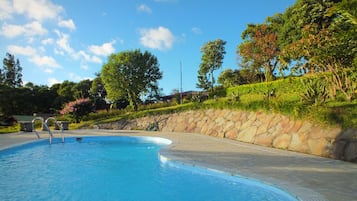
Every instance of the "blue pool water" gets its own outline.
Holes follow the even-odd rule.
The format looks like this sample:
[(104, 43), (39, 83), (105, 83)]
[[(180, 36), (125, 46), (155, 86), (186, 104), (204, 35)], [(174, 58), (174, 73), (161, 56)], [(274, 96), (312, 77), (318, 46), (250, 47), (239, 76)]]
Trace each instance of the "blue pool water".
[(277, 201), (282, 200), (286, 201), (297, 200), (285, 192), (271, 186), (238, 177), (226, 176), (224, 174), (212, 173), (208, 170), (170, 163), (159, 162), (158, 151), (170, 141), (160, 138), (136, 137), (117, 137), (99, 137), (67, 138), (64, 144), (56, 140), (51, 146), (45, 140), (27, 144), (0, 151), (0, 200), (4, 201), (11, 200), (85, 200), (146, 201), (221, 201), (239, 200), (250, 201)]

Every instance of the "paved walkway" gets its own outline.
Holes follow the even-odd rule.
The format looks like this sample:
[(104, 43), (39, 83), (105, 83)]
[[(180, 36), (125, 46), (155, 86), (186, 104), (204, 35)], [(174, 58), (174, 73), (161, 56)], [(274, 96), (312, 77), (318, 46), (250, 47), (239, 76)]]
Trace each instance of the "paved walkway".
[[(257, 179), (264, 182), (278, 186), (305, 201), (320, 201), (324, 200), (333, 201), (357, 201), (357, 164), (350, 163), (281, 150), (258, 146), (225, 139), (216, 138), (198, 134), (133, 131), (93, 130), (77, 130), (73, 131), (65, 131), (65, 136), (90, 135), (121, 135), (160, 136), (174, 141), (170, 146), (161, 150), (160, 154), (174, 161), (181, 163), (200, 166), (224, 171), (229, 173)], [(0, 150), (14, 145), (36, 140), (35, 133), (15, 133), (0, 135)], [(42, 132), (41, 137), (47, 138), (48, 134)], [(60, 135), (55, 133), (56, 137)]]

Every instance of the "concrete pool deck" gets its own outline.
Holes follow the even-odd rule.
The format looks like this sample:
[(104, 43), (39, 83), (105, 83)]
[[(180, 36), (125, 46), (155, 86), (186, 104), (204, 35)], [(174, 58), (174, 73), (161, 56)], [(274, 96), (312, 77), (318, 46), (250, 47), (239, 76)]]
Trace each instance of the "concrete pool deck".
[[(282, 150), (265, 147), (224, 139), (197, 134), (187, 133), (171, 133), (139, 131), (107, 130), (72, 130), (64, 132), (65, 137), (74, 136), (90, 136), (94, 135), (99, 136), (117, 135), (134, 136), (152, 136), (170, 139), (173, 143), (160, 151), (160, 154), (166, 157), (170, 160), (183, 164), (194, 165), (223, 171), (233, 175), (238, 175), (255, 179), (281, 188), (296, 196), (301, 200), (308, 201), (350, 201), (357, 200), (357, 164), (335, 160)], [(0, 135), (0, 150), (16, 145), (36, 140), (38, 139), (34, 133), (28, 133), (21, 132), (17, 133)], [(48, 133), (46, 132), (40, 132), (41, 138), (48, 139)], [(54, 131), (55, 137), (60, 137), (60, 131)]]

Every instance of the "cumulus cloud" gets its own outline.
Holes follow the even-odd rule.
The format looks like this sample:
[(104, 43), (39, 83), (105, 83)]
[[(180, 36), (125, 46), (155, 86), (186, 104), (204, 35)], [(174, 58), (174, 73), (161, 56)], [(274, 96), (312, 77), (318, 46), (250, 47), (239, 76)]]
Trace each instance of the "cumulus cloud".
[(72, 31), (76, 29), (76, 27), (72, 19), (68, 19), (70, 20), (62, 20), (58, 22), (58, 26), (61, 27), (67, 28), (71, 30)]
[(29, 36), (44, 35), (48, 33), (47, 29), (43, 28), (41, 23), (37, 21), (35, 21), (24, 25), (20, 25), (4, 24), (1, 29), (1, 34), (8, 38), (13, 38), (19, 36)]
[(56, 61), (53, 57), (47, 56), (36, 56), (36, 55), (29, 60), (39, 66), (45, 66), (53, 68), (59, 68), (61, 67)]
[(0, 0), (0, 20), (9, 19), (13, 18), (12, 17), (12, 14), (14, 10), (10, 1), (6, 0), (2, 0), (1, 2)]
[(65, 34), (57, 30), (55, 30), (55, 31), (59, 38), (56, 40), (56, 44), (58, 45), (60, 49), (64, 51), (68, 54), (70, 54), (70, 55), (74, 53), (74, 51), (72, 47), (70, 46), (69, 41), (69, 35), (67, 34)]
[(76, 54), (83, 59), (88, 62), (98, 63), (102, 63), (102, 61), (99, 57), (95, 56), (92, 56), (88, 54), (82, 50), (81, 50)]
[(137, 11), (147, 13), (152, 13), (152, 9), (148, 6), (146, 4), (142, 4), (137, 7)]
[(58, 16), (63, 10), (64, 9), (60, 6), (55, 4), (48, 0), (13, 0), (13, 12), (18, 14), (22, 14), (31, 19), (36, 19), (34, 20), (42, 21), (48, 19), (56, 19)]
[(12, 52), (11, 53), (16, 55), (33, 56), (37, 54), (37, 53), (36, 49), (33, 48), (29, 46), (24, 47), (15, 45), (9, 45), (7, 48), (8, 52)]
[(115, 52), (115, 48), (113, 46), (116, 42), (114, 39), (113, 41), (106, 43), (103, 44), (98, 46), (99, 45), (92, 45), (88, 47), (89, 51), (96, 55), (103, 56), (107, 56)]
[(161, 27), (156, 28), (146, 29), (141, 29), (140, 32), (141, 37), (140, 38), (140, 42), (143, 46), (148, 47), (154, 49), (162, 50), (166, 50), (172, 48), (172, 46), (175, 40), (175, 36), (173, 35), (169, 29), (159, 26)]
[[(70, 36), (67, 34), (63, 33), (58, 30), (55, 30), (56, 35), (57, 34), (58, 38), (56, 41), (57, 46), (54, 50), (55, 54), (61, 55), (63, 56), (67, 54), (68, 55), (73, 59), (75, 60), (79, 60), (83, 62), (102, 63), (102, 61), (99, 57), (95, 55), (91, 55), (86, 52), (82, 50), (77, 51), (72, 48), (69, 42)], [(115, 41), (111, 41), (113, 42), (103, 44), (102, 46), (93, 46), (91, 49), (98, 53), (97, 55), (106, 55), (108, 52), (111, 53), (115, 50), (114, 49), (111, 45), (115, 43)]]
[(50, 38), (48, 38), (43, 40), (40, 42), (44, 45), (49, 45), (54, 43), (54, 39)]
[(27, 56), (29, 58), (28, 60), (38, 66), (42, 69), (47, 73), (53, 73), (55, 69), (61, 68), (61, 67), (56, 61), (53, 57), (47, 56), (40, 56), (39, 52), (44, 52), (43, 47), (39, 47), (39, 51), (38, 50), (32, 47), (28, 46), (22, 47), (24, 46), (10, 45), (7, 48), (8, 51), (14, 54)]

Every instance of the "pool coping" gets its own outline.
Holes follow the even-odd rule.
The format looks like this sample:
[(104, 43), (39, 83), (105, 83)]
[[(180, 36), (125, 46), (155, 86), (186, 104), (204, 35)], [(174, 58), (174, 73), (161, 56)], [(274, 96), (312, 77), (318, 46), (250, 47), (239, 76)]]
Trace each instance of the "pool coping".
[[(168, 159), (182, 164), (203, 167), (209, 169), (222, 171), (232, 175), (237, 175), (243, 177), (252, 178), (274, 186), (286, 191), (304, 201), (325, 201), (357, 200), (357, 165), (352, 163), (287, 151), (254, 145), (231, 140), (223, 139), (199, 134), (189, 133), (175, 133), (117, 130), (104, 130), (95, 129), (91, 130), (73, 130), (64, 132), (64, 136), (111, 136), (115, 135), (126, 136), (149, 136), (166, 138), (172, 141), (170, 145), (160, 150), (160, 154)], [(18, 132), (20, 133), (6, 134), (0, 135), (0, 150), (28, 142), (37, 140), (34, 133)], [(40, 132), (41, 138), (48, 138), (48, 134), (44, 132)], [(60, 137), (59, 132), (55, 132), (55, 137)]]

